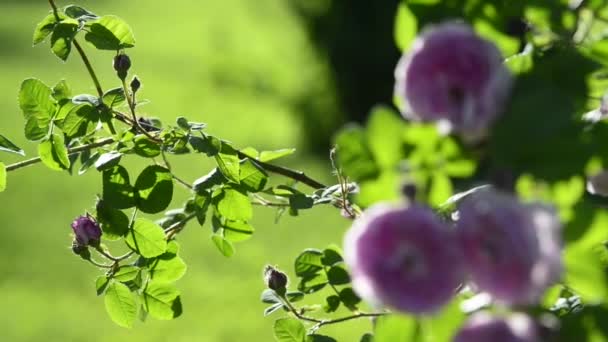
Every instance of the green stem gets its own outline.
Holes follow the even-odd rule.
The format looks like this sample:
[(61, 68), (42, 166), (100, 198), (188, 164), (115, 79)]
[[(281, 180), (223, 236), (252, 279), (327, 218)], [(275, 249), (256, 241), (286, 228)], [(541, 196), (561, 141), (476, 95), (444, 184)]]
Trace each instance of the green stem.
[[(84, 151), (103, 146), (110, 144), (115, 142), (114, 138), (106, 138), (93, 143), (88, 144), (76, 147), (68, 150), (68, 155), (70, 156)], [(29, 159), (9, 165), (5, 168), (7, 172), (19, 169), (28, 166), (35, 164), (41, 161), (41, 157), (37, 157)]]
[(102, 97), (104, 93), (99, 81), (86, 54), (81, 46), (76, 39), (72, 39), (74, 40), (72, 42), (82, 59), (92, 80), (94, 84), (99, 97), (101, 98)]

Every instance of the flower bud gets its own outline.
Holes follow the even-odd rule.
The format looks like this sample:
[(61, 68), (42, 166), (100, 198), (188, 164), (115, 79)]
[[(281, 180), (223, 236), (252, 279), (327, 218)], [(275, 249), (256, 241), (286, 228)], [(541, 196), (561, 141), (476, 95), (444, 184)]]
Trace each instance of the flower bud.
[(91, 216), (87, 215), (83, 215), (75, 219), (71, 225), (72, 228), (75, 235), (75, 241), (81, 246), (97, 246), (99, 245), (102, 232), (98, 224)]
[(470, 317), (454, 338), (452, 342), (537, 342), (541, 341), (538, 326), (531, 318), (523, 314), (513, 314), (505, 318), (492, 317), (489, 313), (483, 312), (478, 312)]
[(140, 89), (141, 85), (141, 83), (139, 79), (135, 76), (132, 80), (130, 84), (131, 89), (133, 93), (135, 93)]
[(395, 96), (403, 102), (402, 115), (409, 119), (424, 121), (436, 121), (441, 125), (461, 134), (469, 141), (475, 141), (484, 136), (488, 127), (501, 112), (511, 86), (511, 77), (505, 66), (500, 52), (492, 43), (479, 37), (469, 26), (460, 22), (450, 22), (427, 28), (413, 43), (411, 51), (403, 55), (395, 71)]
[(344, 246), (345, 263), (349, 266), (354, 290), (359, 296), (375, 306), (386, 306), (401, 311), (415, 313), (414, 314), (435, 312), (452, 298), (464, 277), (461, 252), (453, 234), (449, 227), (438, 219), (430, 209), (421, 206), (395, 207), (381, 203), (369, 209), (355, 221), (345, 237)]
[(286, 287), (288, 282), (288, 278), (286, 274), (275, 268), (269, 265), (265, 267), (264, 275), (265, 281), (268, 288), (273, 290), (280, 295), (285, 295), (286, 291)]
[(113, 64), (114, 69), (117, 73), (118, 77), (123, 81), (126, 77), (131, 66), (131, 62), (129, 56), (125, 54), (119, 54), (114, 57)]
[(472, 281), (480, 291), (487, 292), (496, 300), (508, 304), (531, 304), (538, 301), (546, 288), (550, 286), (560, 278), (562, 271), (561, 248), (561, 227), (555, 210), (536, 204), (522, 204), (514, 196), (489, 189), (474, 193), (462, 201), (459, 206), (459, 218), (456, 229)]

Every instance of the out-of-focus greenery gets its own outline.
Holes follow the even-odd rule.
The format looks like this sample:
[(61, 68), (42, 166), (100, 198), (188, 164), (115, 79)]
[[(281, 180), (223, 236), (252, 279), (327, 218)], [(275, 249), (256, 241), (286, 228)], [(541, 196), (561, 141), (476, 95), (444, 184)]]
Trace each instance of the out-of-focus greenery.
[[(0, 195), (0, 289), (3, 298), (0, 313), (0, 338), (5, 341), (105, 341), (110, 339), (136, 341), (267, 341), (272, 339), (272, 319), (263, 317), (259, 294), (263, 288), (262, 267), (272, 262), (293, 275), (293, 266), (289, 262), (304, 248), (338, 242), (349, 223), (334, 209), (319, 210), (296, 219), (285, 216), (279, 224), (274, 224), (274, 212), (261, 209), (253, 222), (257, 229), (252, 241), (239, 246), (236, 256), (227, 259), (216, 250), (209, 238), (210, 228), (191, 225), (180, 236), (182, 255), (188, 261), (189, 271), (179, 282), (185, 307), (183, 316), (173, 321), (150, 320), (129, 330), (115, 326), (106, 315), (102, 298), (95, 296), (94, 281), (98, 273), (70, 252), (70, 222), (94, 201), (95, 195), (101, 192), (101, 180), (94, 170), (82, 177), (44, 170), (41, 164), (9, 173), (7, 190)], [(147, 114), (169, 121), (179, 115), (209, 124), (209, 131), (242, 147), (272, 148), (293, 146), (303, 139), (298, 120), (306, 119), (306, 109), (334, 111), (333, 87), (327, 76), (327, 65), (311, 46), (297, 18), (283, 2), (268, 0), (251, 1), (243, 0), (206, 1), (178, 0), (169, 2), (73, 1), (102, 15), (108, 13), (121, 15), (135, 30), (137, 47), (129, 52), (133, 61), (133, 71), (144, 83), (140, 96), (152, 102), (141, 109)], [(34, 76), (51, 85), (65, 77), (78, 93), (94, 93), (94, 88), (80, 60), (72, 57), (65, 65), (51, 54), (47, 45), (32, 48), (31, 37), (34, 25), (48, 12), (48, 2), (41, 1), (3, 1), (0, 5), (0, 73), (0, 130), (24, 149), (29, 157), (36, 156), (35, 144), (28, 144), (23, 135), (23, 121), (17, 105), (16, 95), (21, 79)], [(212, 166), (199, 155), (170, 159), (182, 178), (191, 181), (206, 173)], [(119, 85), (111, 66), (112, 54), (95, 52), (83, 42), (106, 90)], [(354, 321), (326, 330), (348, 341), (372, 328), (366, 321)], [(300, 156), (296, 166), (325, 181), (332, 182), (327, 162), (308, 160)], [(6, 165), (19, 160), (17, 156), (2, 154), (2, 160)], [(129, 163), (138, 166), (143, 161), (131, 156)], [(294, 232), (307, 231), (297, 239), (291, 238)], [(185, 197), (177, 188), (176, 197)]]

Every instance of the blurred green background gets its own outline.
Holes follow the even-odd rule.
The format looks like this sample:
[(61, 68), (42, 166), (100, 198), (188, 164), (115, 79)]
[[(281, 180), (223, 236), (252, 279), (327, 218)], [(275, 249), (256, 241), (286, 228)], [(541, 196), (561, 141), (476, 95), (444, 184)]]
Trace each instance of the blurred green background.
[[(289, 166), (304, 169), (314, 177), (328, 183), (333, 182), (326, 151), (333, 131), (347, 120), (343, 112), (362, 120), (370, 103), (390, 98), (392, 65), (398, 56), (392, 42), (392, 12), (397, 1), (387, 2), (387, 6), (371, 6), (379, 10), (366, 37), (352, 38), (368, 30), (329, 1), (311, 1), (304, 7), (301, 1), (263, 0), (242, 0), (104, 1), (57, 1), (60, 6), (76, 3), (100, 14), (115, 14), (126, 20), (136, 33), (137, 46), (129, 52), (133, 62), (132, 73), (137, 74), (144, 84), (140, 97), (152, 100), (140, 111), (168, 122), (180, 115), (209, 124), (209, 131), (242, 147), (249, 146), (265, 149), (297, 146), (301, 152), (285, 161)], [(259, 294), (263, 288), (262, 269), (266, 263), (276, 264), (293, 275), (292, 259), (304, 248), (339, 243), (349, 223), (334, 208), (320, 208), (296, 218), (286, 216), (276, 225), (272, 210), (258, 210), (253, 223), (257, 229), (252, 240), (237, 245), (237, 255), (227, 260), (211, 245), (209, 226), (189, 225), (179, 239), (189, 272), (178, 282), (184, 305), (184, 315), (175, 321), (150, 320), (129, 330), (114, 325), (106, 315), (102, 298), (95, 296), (94, 280), (100, 273), (70, 252), (70, 222), (85, 210), (90, 210), (101, 187), (100, 175), (95, 171), (79, 176), (50, 171), (39, 165), (9, 173), (7, 191), (0, 194), (0, 292), (2, 296), (0, 312), (0, 341), (271, 341), (273, 317), (263, 318)], [(51, 54), (47, 43), (32, 48), (31, 37), (35, 25), (48, 11), (47, 1), (3, 0), (0, 5), (0, 131), (26, 150), (28, 158), (36, 155), (36, 146), (23, 138), (23, 120), (17, 105), (17, 93), (21, 80), (35, 76), (51, 86), (64, 77), (76, 93), (95, 93), (80, 59), (75, 54), (65, 64)], [(182, 178), (191, 181), (207, 173), (212, 165), (199, 154), (170, 159)], [(97, 53), (81, 39), (105, 89), (119, 86), (111, 66), (112, 53)], [(321, 330), (350, 342), (372, 328), (369, 322), (360, 320)], [(384, 62), (366, 69), (363, 56), (348, 55), (364, 48), (365, 40), (373, 40), (376, 21), (386, 51), (374, 49), (375, 58)], [(376, 89), (375, 84), (383, 84), (384, 90), (365, 94), (347, 89), (362, 72), (363, 88)], [(323, 27), (328, 14), (349, 19), (340, 21), (344, 26)], [(179, 207), (187, 192), (177, 187), (173, 207)], [(145, 161), (133, 155), (128, 163), (136, 169), (143, 167)], [(0, 157), (6, 165), (19, 160), (18, 156), (3, 153)], [(339, 32), (349, 32), (349, 27), (359, 27), (343, 42)], [(342, 42), (347, 47), (337, 54), (330, 48)], [(342, 64), (343, 60), (352, 61), (361, 72)], [(317, 151), (315, 156), (301, 151)]]

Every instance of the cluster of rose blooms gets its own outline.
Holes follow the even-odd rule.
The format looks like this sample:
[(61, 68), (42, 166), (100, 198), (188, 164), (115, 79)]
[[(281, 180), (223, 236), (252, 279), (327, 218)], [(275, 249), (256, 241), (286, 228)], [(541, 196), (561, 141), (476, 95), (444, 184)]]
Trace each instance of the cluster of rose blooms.
[[(536, 203), (523, 203), (513, 194), (488, 187), (468, 195), (459, 201), (452, 220), (443, 220), (429, 208), (421, 204), (378, 204), (366, 210), (347, 233), (344, 244), (345, 259), (350, 269), (355, 291), (372, 306), (419, 315), (436, 313), (456, 296), (465, 293), (475, 293), (506, 309), (500, 316), (480, 309), (473, 314), (456, 335), (453, 341), (538, 341), (543, 339), (540, 325), (532, 318), (518, 309), (538, 304), (546, 289), (557, 282), (562, 276), (562, 257), (561, 226), (556, 212), (547, 206)], [(414, 42), (410, 51), (403, 56), (396, 70), (396, 95), (403, 103), (402, 115), (409, 119), (438, 123), (438, 127), (459, 135), (465, 141), (477, 140), (489, 134), (491, 125), (501, 113), (511, 88), (512, 79), (497, 48), (491, 43), (481, 38), (465, 23), (449, 22), (426, 29)]]

